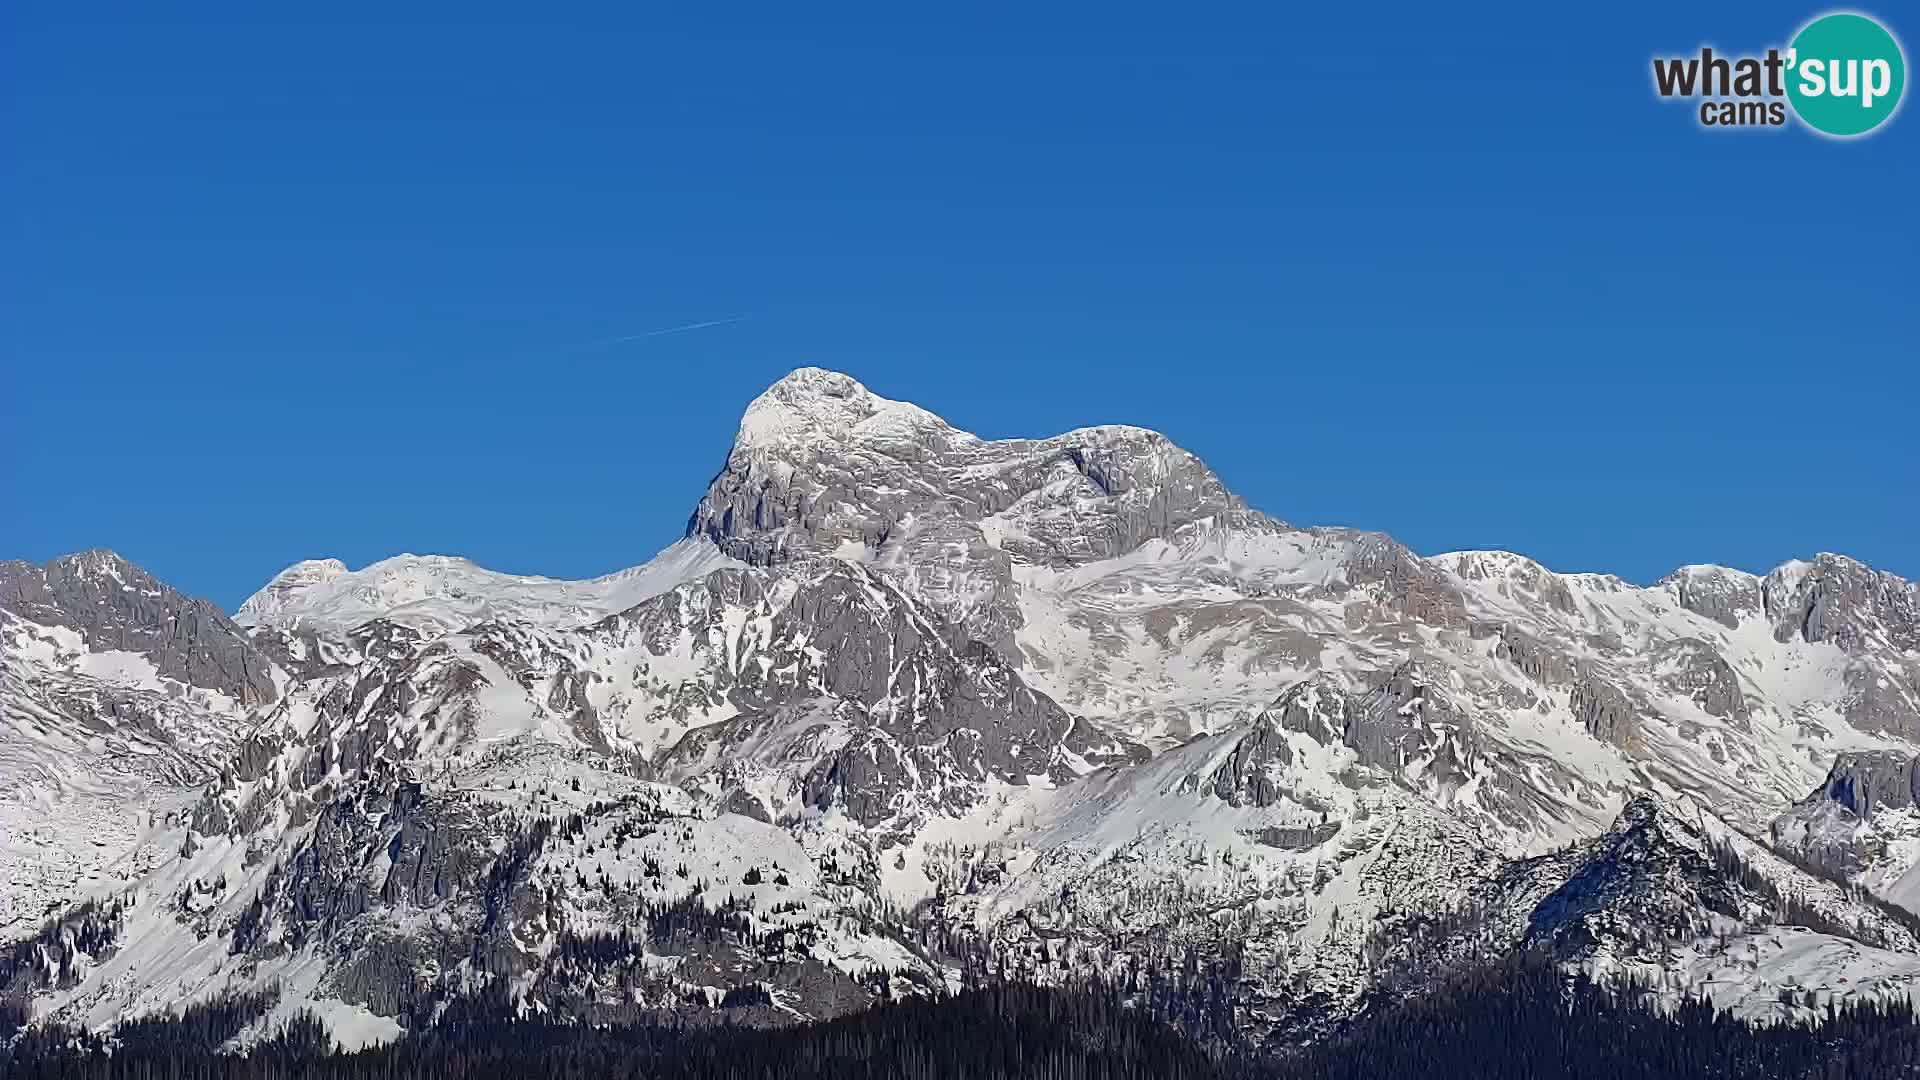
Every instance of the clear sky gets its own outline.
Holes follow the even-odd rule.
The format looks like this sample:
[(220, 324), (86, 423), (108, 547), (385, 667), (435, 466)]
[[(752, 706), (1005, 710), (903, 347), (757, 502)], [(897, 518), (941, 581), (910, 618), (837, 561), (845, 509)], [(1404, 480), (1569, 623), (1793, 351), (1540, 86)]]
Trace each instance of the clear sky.
[[(831, 366), (988, 436), (1046, 434), (1102, 421), (1154, 426), (1202, 456), (1255, 506), (1292, 522), (1382, 528), (1423, 552), (1495, 546), (1647, 583), (1680, 563), (1715, 561), (1756, 570), (1826, 549), (1920, 577), (1920, 306), (1913, 274), (1920, 219), (1920, 116), (1911, 103), (1876, 136), (1843, 145), (1800, 130), (1715, 133), (1651, 90), (1650, 57), (1781, 45), (1821, 7), (1775, 3), (1394, 5), (734, 5), (73, 4), (19, 1), (0, 12), (0, 558), (110, 546), (183, 588), (233, 606), (289, 561), (331, 555), (356, 566), (402, 551), (456, 553), (501, 570), (580, 577), (635, 564), (678, 536), (752, 396), (795, 365)], [(1914, 52), (1920, 13), (1889, 4), (1881, 12)]]

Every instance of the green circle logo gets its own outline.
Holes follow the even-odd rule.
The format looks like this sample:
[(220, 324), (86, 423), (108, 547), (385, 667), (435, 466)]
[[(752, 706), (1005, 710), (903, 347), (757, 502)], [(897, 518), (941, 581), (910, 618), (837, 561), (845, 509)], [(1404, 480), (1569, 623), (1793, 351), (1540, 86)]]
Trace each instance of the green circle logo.
[(1850, 12), (1824, 15), (1805, 26), (1790, 43), (1787, 95), (1798, 116), (1812, 128), (1827, 135), (1844, 137), (1861, 135), (1879, 126), (1896, 111), (1904, 88), (1905, 65), (1903, 52), (1894, 37), (1874, 19)]

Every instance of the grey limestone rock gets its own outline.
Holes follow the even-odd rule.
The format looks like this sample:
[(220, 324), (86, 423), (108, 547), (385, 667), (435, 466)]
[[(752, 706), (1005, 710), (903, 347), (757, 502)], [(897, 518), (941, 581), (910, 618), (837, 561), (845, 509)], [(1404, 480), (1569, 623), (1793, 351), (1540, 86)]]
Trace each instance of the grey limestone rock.
[(1887, 750), (1845, 752), (1838, 755), (1821, 788), (1820, 795), (1847, 808), (1858, 816), (1867, 817), (1876, 809), (1900, 809), (1914, 807), (1920, 799), (1920, 771), (1916, 771), (1916, 758), (1910, 753)]
[(1732, 629), (1737, 627), (1742, 619), (1762, 613), (1763, 607), (1761, 580), (1753, 575), (1719, 566), (1690, 566), (1676, 571), (1660, 582), (1659, 586), (1669, 591), (1680, 606)]
[(80, 632), (96, 651), (123, 650), (145, 656), (163, 676), (222, 693), (247, 706), (273, 701), (276, 696), (272, 662), (250, 641), (245, 632), (211, 602), (182, 595), (112, 552), (95, 550), (57, 558), (42, 566), (19, 561), (0, 562), (0, 606), (34, 623), (67, 627)]
[(1206, 788), (1218, 798), (1234, 806), (1271, 806), (1278, 798), (1279, 793), (1274, 772), (1292, 763), (1292, 756), (1283, 731), (1268, 714), (1263, 714), (1237, 742), (1230, 756), (1208, 778)]
[(1876, 662), (1857, 657), (1846, 672), (1847, 693), (1842, 705), (1844, 716), (1858, 730), (1885, 734), (1908, 740), (1920, 739), (1920, 657), (1900, 656)]
[(1563, 687), (1572, 685), (1578, 677), (1578, 664), (1566, 655), (1550, 647), (1516, 626), (1508, 624), (1501, 626), (1493, 656), (1512, 663), (1532, 681), (1544, 687)]
[(1663, 643), (1654, 656), (1655, 674), (1661, 684), (1690, 698), (1710, 715), (1725, 718), (1744, 728), (1750, 723), (1750, 712), (1736, 672), (1715, 647), (1697, 638), (1682, 638)]
[(1374, 586), (1388, 607), (1413, 621), (1440, 628), (1467, 629), (1469, 624), (1462, 595), (1437, 566), (1417, 556), (1403, 545), (1380, 533), (1353, 533), (1340, 530), (1313, 530), (1319, 532), (1347, 533), (1355, 542), (1344, 568), (1349, 583)]
[[(826, 558), (791, 561), (773, 578), (760, 571), (724, 570), (612, 618), (593, 630), (609, 640), (633, 640), (661, 654), (685, 639), (694, 642), (708, 687), (735, 706), (738, 714), (718, 729), (690, 731), (664, 758), (661, 766), (676, 774), (723, 761), (753, 733), (770, 730), (787, 732), (783, 761), (802, 753), (814, 762), (799, 794), (808, 805), (822, 806), (838, 800), (861, 822), (876, 823), (903, 809), (902, 794), (919, 792), (939, 805), (960, 809), (989, 777), (1024, 785), (1030, 777), (1058, 774), (1064, 753), (1092, 765), (1143, 760), (1146, 751), (1068, 713), (1050, 698), (1032, 689), (998, 652), (967, 638), (936, 612), (863, 566)], [(729, 657), (726, 630), (741, 615), (763, 619), (766, 632), (753, 658)], [(810, 712), (851, 730), (840, 747), (819, 742), (818, 727), (791, 723)]]
[(1340, 742), (1359, 714), (1353, 698), (1332, 675), (1320, 673), (1292, 685), (1261, 713), (1259, 720), (1280, 730), (1303, 733), (1324, 745), (1333, 745)]
[(1410, 661), (1386, 673), (1356, 701), (1356, 712), (1345, 732), (1345, 744), (1355, 750), (1362, 764), (1397, 771), (1418, 753), (1440, 747), (1447, 733), (1471, 743), (1472, 719), (1451, 699), (1446, 672), (1419, 661)]
[(1920, 587), (1889, 573), (1879, 571), (1844, 556), (1822, 553), (1810, 562), (1790, 563), (1770, 573), (1763, 584), (1763, 601), (1778, 640), (1785, 641), (1797, 635), (1810, 643), (1829, 641), (1853, 654), (1882, 643), (1902, 652), (1920, 651)]
[(1587, 666), (1571, 692), (1570, 703), (1577, 720), (1597, 739), (1629, 751), (1637, 750), (1640, 745), (1639, 731), (1643, 712), (1629, 692), (1600, 672)]
[(1009, 643), (1020, 617), (1012, 598), (1011, 561), (1070, 566), (1118, 555), (1206, 520), (1244, 521), (1256, 518), (1199, 460), (1155, 432), (1126, 427), (1094, 427), (1047, 439), (981, 440), (912, 405), (880, 398), (847, 375), (803, 368), (782, 379), (750, 406), (730, 455), (688, 522), (688, 534), (708, 537), (728, 554), (752, 565), (769, 566), (807, 555), (855, 552), (892, 572), (913, 577), (921, 594), (1003, 655), (1018, 659)]
[(1443, 561), (1457, 574), (1470, 581), (1488, 581), (1497, 583), (1504, 595), (1528, 598), (1560, 613), (1569, 614), (1577, 611), (1573, 593), (1566, 580), (1533, 560), (1507, 552), (1471, 551), (1456, 553), (1443, 557)]

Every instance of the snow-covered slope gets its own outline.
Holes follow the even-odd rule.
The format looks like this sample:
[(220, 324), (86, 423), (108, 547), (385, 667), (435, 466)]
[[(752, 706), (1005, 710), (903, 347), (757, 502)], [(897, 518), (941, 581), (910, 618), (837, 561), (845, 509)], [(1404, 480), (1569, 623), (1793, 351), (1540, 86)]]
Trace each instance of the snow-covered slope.
[(1628, 786), (1702, 793), (1745, 828), (1760, 829), (1786, 803), (1811, 790), (1839, 751), (1897, 746), (1920, 730), (1920, 612), (1912, 585), (1830, 554), (1761, 577), (1721, 567), (1691, 566), (1646, 589), (1601, 574), (1558, 574), (1510, 552), (1463, 552), (1422, 559), (1382, 534), (1292, 527), (1247, 509), (1203, 464), (1158, 434), (1128, 427), (1093, 428), (1043, 440), (984, 441), (834, 373), (804, 368), (753, 403), (731, 455), (697, 510), (691, 530), (757, 566), (821, 552), (869, 564), (1019, 665), (1029, 682), (1070, 709), (1156, 748), (1243, 723), (1298, 679), (1322, 671), (1352, 690), (1413, 659), (1439, 670), (1474, 732), (1468, 771), (1489, 779), (1467, 797), (1475, 805), (1509, 778), (1536, 794), (1497, 811), (1492, 839), (1514, 853), (1544, 849), (1591, 832), (1613, 816)]
[[(1920, 965), (1911, 919), (1861, 892), (1915, 901), (1920, 861), (1920, 608), (1913, 585), (1832, 554), (1756, 575), (1697, 565), (1646, 588), (1490, 550), (1421, 557), (1380, 533), (1292, 526), (1247, 508), (1198, 460), (1155, 432), (1115, 425), (1040, 439), (986, 441), (836, 373), (802, 368), (753, 402), (683, 541), (636, 569), (581, 583), (498, 574), (456, 558), (401, 556), (354, 572), (329, 559), (289, 567), (226, 623), (153, 582), (106, 556), (0, 574), (7, 734), (0, 744), (6, 858), (40, 876), (0, 941), (0, 993), (31, 997), (40, 1014), (97, 1024), (242, 987), (279, 985), (281, 1012), (309, 1005), (356, 1041), (418, 1028), (454, 1001), (499, 985), (520, 1007), (591, 1020), (725, 1008), (749, 1023), (837, 1013), (880, 997), (996, 977), (1108, 980), (1232, 1020), (1247, 1037), (1317, 1029), (1364, 999), (1467, 958), (1530, 944), (1766, 1016), (1804, 1007), (1804, 993), (1905, 993)], [(81, 814), (141, 825), (91, 836), (61, 826)]]
[(0, 562), (0, 881), (0, 941), (31, 930), (40, 920), (77, 900), (136, 881), (161, 857), (150, 846), (232, 751), (248, 723), (248, 709), (275, 701), (287, 677), (213, 605), (181, 595), (113, 554), (94, 550), (40, 565)]
[(576, 581), (496, 573), (457, 557), (402, 554), (351, 572), (338, 560), (308, 560), (289, 567), (241, 605), (234, 619), (243, 626), (342, 632), (379, 618), (434, 632), (456, 631), (481, 622), (506, 619), (549, 625), (580, 625), (631, 607), (676, 585), (733, 563), (711, 545), (689, 540), (674, 544), (647, 563), (598, 578)]

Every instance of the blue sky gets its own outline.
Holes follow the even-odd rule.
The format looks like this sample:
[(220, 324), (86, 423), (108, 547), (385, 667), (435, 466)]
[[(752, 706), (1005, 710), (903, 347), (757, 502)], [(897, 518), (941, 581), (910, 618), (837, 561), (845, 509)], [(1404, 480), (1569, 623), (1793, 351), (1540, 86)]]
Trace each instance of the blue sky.
[[(1915, 285), (1920, 119), (1910, 105), (1875, 137), (1843, 145), (1796, 130), (1713, 134), (1651, 92), (1650, 57), (1781, 45), (1819, 7), (1745, 2), (1571, 10), (1577, 5), (1130, 7), (701, 5), (551, 9), (410, 5), (7, 5), (0, 17), (0, 455), (0, 558), (111, 546), (183, 588), (233, 606), (288, 561), (330, 555), (357, 566), (400, 551), (461, 553), (497, 569), (576, 577), (633, 565), (678, 536), (750, 397), (795, 365), (831, 366), (991, 437), (1122, 421), (1156, 427), (1202, 456), (1255, 505), (1291, 522), (1382, 528), (1423, 552), (1489, 545), (1645, 582), (1689, 561), (1759, 569), (1825, 548), (1920, 577)], [(744, 316), (699, 330), (587, 346), (656, 329)], [(1885, 10), (1894, 31), (1920, 40), (1911, 12)]]

